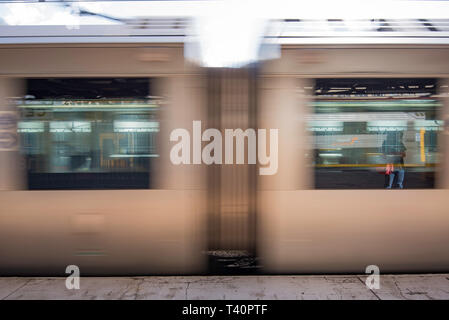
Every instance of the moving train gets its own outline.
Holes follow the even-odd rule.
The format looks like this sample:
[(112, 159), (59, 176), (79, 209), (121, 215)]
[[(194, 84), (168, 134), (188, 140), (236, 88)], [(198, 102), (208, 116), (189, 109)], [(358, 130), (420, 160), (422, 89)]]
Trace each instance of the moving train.
[[(0, 275), (64, 275), (67, 265), (78, 265), (82, 275), (131, 275), (232, 273), (303, 274), (326, 273), (364, 273), (367, 265), (377, 265), (381, 273), (402, 272), (447, 272), (449, 268), (448, 160), (449, 72), (449, 20), (366, 21), (357, 36), (349, 36), (331, 20), (322, 35), (313, 27), (318, 22), (290, 19), (274, 22), (262, 41), (267, 47), (278, 46), (279, 56), (238, 68), (205, 68), (185, 58), (188, 19), (156, 18), (140, 29), (134, 25), (86, 26), (75, 30), (53, 27), (0, 26)], [(215, 129), (223, 133), (228, 129), (278, 129), (277, 152), (278, 169), (274, 175), (259, 175), (260, 164), (195, 163), (193, 157), (190, 165), (173, 164), (169, 156), (174, 144), (169, 135), (178, 128), (192, 128), (193, 121), (201, 121), (205, 129)], [(386, 171), (388, 165), (395, 166), (391, 174)]]

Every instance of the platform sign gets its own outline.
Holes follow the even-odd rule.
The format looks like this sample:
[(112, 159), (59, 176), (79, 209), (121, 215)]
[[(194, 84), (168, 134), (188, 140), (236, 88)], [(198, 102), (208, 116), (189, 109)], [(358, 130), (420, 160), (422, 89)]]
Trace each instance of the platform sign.
[(10, 111), (0, 111), (0, 151), (14, 151), (18, 150), (19, 142), (17, 131), (17, 116), (16, 112)]

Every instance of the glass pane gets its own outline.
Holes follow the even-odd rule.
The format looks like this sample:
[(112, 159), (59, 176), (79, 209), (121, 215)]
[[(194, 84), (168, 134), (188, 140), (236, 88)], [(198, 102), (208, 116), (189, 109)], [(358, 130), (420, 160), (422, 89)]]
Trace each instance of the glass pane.
[(159, 130), (158, 110), (159, 106), (158, 100), (149, 97), (149, 79), (130, 79), (29, 79), (26, 98), (18, 100), (21, 117), (18, 126), (21, 142), (21, 151), (26, 158), (29, 189), (99, 189), (146, 188), (150, 186), (151, 167), (152, 159), (157, 158), (157, 137)]
[(444, 122), (438, 118), (438, 109), (440, 105), (435, 95), (437, 85), (435, 79), (320, 79), (315, 88), (315, 99), (312, 106), (314, 112), (307, 120), (313, 147), (311, 155), (315, 174), (315, 188), (324, 189), (431, 188), (435, 185), (435, 169), (439, 162), (438, 136)]

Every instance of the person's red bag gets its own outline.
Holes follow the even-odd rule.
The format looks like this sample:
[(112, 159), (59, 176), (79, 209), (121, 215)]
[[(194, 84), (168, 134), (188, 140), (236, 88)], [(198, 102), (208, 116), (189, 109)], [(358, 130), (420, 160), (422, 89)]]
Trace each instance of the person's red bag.
[(390, 175), (394, 170), (394, 168), (393, 164), (387, 164), (386, 166), (385, 173), (386, 175)]

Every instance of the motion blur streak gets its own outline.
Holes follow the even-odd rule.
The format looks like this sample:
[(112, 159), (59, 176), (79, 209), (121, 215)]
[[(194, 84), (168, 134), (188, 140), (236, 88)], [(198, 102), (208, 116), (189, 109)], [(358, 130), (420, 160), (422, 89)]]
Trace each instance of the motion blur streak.
[[(205, 248), (205, 189), (203, 168), (186, 166), (177, 168), (169, 161), (169, 134), (171, 129), (191, 124), (191, 119), (203, 119), (205, 83), (198, 68), (184, 65), (181, 46), (150, 47), (122, 45), (111, 48), (95, 45), (87, 47), (82, 46), (51, 48), (44, 46), (23, 48), (11, 47), (0, 49), (2, 71), (13, 76), (1, 79), (2, 108), (15, 111), (20, 125), (21, 145), (15, 145), (15, 150), (1, 151), (0, 227), (1, 231), (0, 266), (1, 274), (64, 274), (66, 266), (72, 264), (79, 266), (82, 274), (157, 274), (198, 273), (205, 269), (206, 261), (202, 253)], [(117, 102), (117, 98), (86, 99), (87, 93), (109, 94), (102, 83), (114, 83), (104, 78), (113, 79), (118, 76), (138, 75), (153, 79), (149, 87), (154, 103), (160, 104), (158, 121), (162, 124), (156, 142), (159, 158), (151, 158), (150, 167), (158, 169), (139, 173), (137, 159), (149, 151), (137, 148), (139, 143), (149, 143), (144, 138), (148, 133), (129, 128), (127, 133), (109, 126), (123, 118), (130, 119), (139, 115), (139, 102), (134, 102), (125, 97)], [(150, 175), (150, 189), (130, 190), (91, 190), (98, 189), (136, 188), (131, 184), (134, 175)], [(52, 130), (53, 123), (67, 123), (69, 119), (92, 124), (81, 132), (74, 128)], [(138, 58), (147, 53), (164, 54), (168, 62), (143, 61)], [(118, 79), (114, 94), (128, 95), (125, 82)], [(22, 101), (17, 109), (17, 101), (10, 98), (21, 97), (32, 90), (36, 98)], [(50, 77), (38, 82), (25, 81), (20, 75)], [(78, 80), (77, 86), (66, 86), (60, 75)], [(43, 123), (43, 132), (38, 132), (38, 123)], [(121, 178), (125, 169), (134, 169)], [(45, 103), (50, 103), (45, 110), (41, 106)], [(94, 74), (97, 78), (88, 82)], [(99, 122), (92, 119), (104, 119)]]
[[(88, 7), (90, 19), (79, 15), (80, 29), (11, 19), (14, 10), (0, 11), (4, 18), (0, 30), (0, 275), (64, 275), (67, 265), (79, 266), (81, 275), (100, 275), (306, 273), (364, 273), (367, 265), (377, 265), (382, 272), (436, 272), (449, 270), (449, 216), (446, 209), (449, 197), (449, 63), (449, 21), (443, 15), (448, 3), (384, 1), (378, 10), (357, 7), (363, 14), (359, 18), (343, 14), (347, 7), (310, 5), (282, 6), (270, 3), (259, 6), (263, 11), (251, 14), (253, 2), (238, 14), (235, 26), (220, 30), (237, 5), (232, 1), (232, 7), (208, 2), (205, 7), (226, 8), (222, 15), (196, 11), (199, 4), (181, 3), (185, 9), (166, 14), (174, 4), (130, 3), (128, 12), (115, 3)], [(260, 164), (248, 164), (249, 154), (245, 151), (243, 164), (207, 164), (190, 159), (189, 166), (170, 162), (170, 133), (180, 128), (192, 128), (193, 121), (200, 121), (203, 130), (215, 128), (225, 137), (225, 129), (278, 129), (278, 163), (276, 175), (259, 175)], [(215, 22), (217, 29), (206, 30), (205, 38), (211, 42), (209, 49), (195, 28), (204, 21)], [(142, 18), (139, 10), (161, 7)], [(94, 22), (93, 16), (110, 24)], [(237, 58), (239, 49), (249, 50)]]

